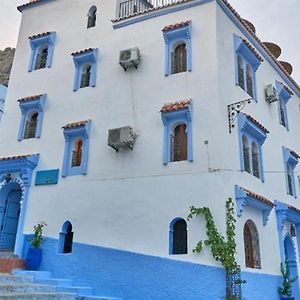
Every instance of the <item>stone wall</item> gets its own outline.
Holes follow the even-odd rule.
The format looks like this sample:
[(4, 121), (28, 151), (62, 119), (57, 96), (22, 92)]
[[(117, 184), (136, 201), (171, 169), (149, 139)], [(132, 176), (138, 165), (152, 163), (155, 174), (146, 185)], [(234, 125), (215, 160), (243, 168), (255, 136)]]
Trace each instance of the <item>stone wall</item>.
[(0, 84), (2, 84), (6, 86), (8, 86), (9, 79), (12, 65), (14, 57), (15, 51), (15, 49), (13, 48), (7, 48), (3, 50), (0, 50)]

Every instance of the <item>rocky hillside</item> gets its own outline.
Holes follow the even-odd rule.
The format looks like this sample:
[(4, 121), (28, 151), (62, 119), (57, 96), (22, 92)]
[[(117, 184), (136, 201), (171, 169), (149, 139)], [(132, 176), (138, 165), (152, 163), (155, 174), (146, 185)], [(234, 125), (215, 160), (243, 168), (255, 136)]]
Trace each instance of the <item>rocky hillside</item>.
[(6, 86), (8, 85), (11, 69), (15, 52), (15, 49), (13, 48), (7, 48), (3, 50), (0, 50), (0, 84), (4, 84)]

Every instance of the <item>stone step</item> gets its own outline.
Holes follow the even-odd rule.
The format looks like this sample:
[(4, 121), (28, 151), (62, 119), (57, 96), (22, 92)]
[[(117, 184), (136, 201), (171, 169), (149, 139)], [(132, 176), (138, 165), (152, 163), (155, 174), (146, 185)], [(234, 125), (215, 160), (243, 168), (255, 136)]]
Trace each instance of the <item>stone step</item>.
[(32, 276), (24, 275), (16, 275), (0, 274), (0, 284), (4, 284), (25, 283), (33, 283), (33, 278)]
[(39, 292), (41, 293), (25, 293), (27, 294), (21, 293), (14, 293), (4, 294), (0, 294), (0, 299), (3, 300), (77, 300), (75, 295), (74, 294), (62, 293), (55, 292), (55, 293), (46, 293)]
[(0, 300), (1, 298), (1, 294), (16, 293), (21, 293), (46, 292), (56, 292), (56, 287), (51, 285), (40, 285), (32, 283), (13, 283), (15, 284), (10, 283), (2, 284), (4, 283), (0, 284)]
[(91, 287), (71, 286), (57, 286), (56, 289), (56, 291), (63, 292), (67, 292), (74, 293), (80, 296), (88, 296), (93, 295), (93, 289)]
[(47, 271), (32, 271), (26, 270), (16, 269), (13, 271), (13, 275), (24, 275), (31, 276), (35, 279), (40, 278), (51, 278), (52, 275), (51, 272)]
[(68, 287), (72, 286), (73, 282), (73, 281), (69, 279), (65, 279), (49, 278), (36, 278), (34, 281), (34, 282), (39, 284), (54, 285), (58, 287)]

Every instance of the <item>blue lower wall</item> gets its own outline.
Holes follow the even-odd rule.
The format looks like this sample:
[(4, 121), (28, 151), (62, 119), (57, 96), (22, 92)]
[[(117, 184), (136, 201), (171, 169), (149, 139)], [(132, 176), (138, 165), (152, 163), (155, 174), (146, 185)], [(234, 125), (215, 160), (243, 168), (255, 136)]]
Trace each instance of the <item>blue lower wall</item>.
[[(51, 271), (54, 277), (73, 279), (76, 285), (93, 286), (97, 295), (120, 297), (125, 300), (166, 300), (170, 299), (183, 300), (205, 300), (224, 299), (225, 291), (225, 271), (221, 268), (213, 267), (179, 261), (106, 248), (74, 243), (72, 254), (57, 254), (58, 240), (47, 238), (43, 245), (43, 259), (41, 270)], [(252, 300), (278, 300), (277, 288), (280, 283), (280, 277), (263, 274), (243, 273), (242, 277), (248, 281), (243, 287), (243, 299)]]

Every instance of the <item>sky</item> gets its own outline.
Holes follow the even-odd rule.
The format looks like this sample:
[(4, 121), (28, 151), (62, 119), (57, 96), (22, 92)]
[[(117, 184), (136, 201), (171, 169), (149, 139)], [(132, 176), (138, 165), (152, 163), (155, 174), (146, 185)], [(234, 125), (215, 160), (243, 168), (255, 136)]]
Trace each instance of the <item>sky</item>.
[[(229, 0), (242, 17), (252, 22), (255, 26), (258, 37), (263, 41), (267, 41), (274, 42), (280, 46), (282, 50), (280, 60), (284, 60), (289, 62), (293, 65), (294, 69), (292, 76), (300, 85), (300, 57), (299, 53), (300, 45), (300, 17), (299, 19), (300, 4), (300, 0)], [(14, 47), (16, 44), (21, 15), (16, 8), (16, 6), (30, 1), (28, 0), (1, 0), (0, 9), (0, 50), (10, 46)], [(105, 0), (109, 2), (114, 0)]]

